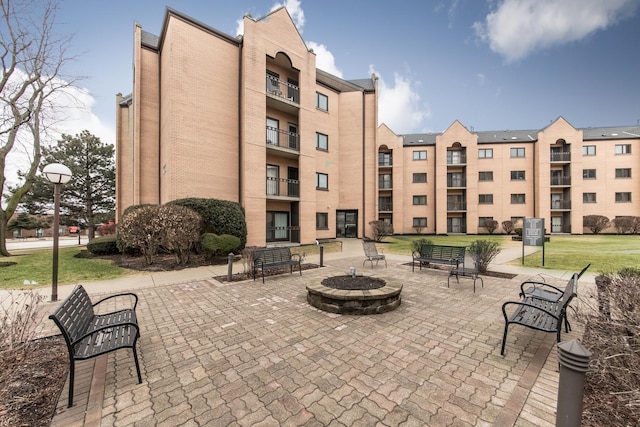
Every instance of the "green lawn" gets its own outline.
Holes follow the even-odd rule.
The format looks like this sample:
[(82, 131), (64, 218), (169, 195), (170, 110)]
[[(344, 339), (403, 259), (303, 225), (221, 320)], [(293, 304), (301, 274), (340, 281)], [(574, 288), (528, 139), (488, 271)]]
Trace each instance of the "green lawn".
[[(542, 248), (536, 253), (526, 257), (524, 265), (528, 267), (580, 271), (587, 263), (591, 263), (590, 272), (605, 272), (614, 273), (624, 267), (638, 267), (640, 263), (640, 235), (552, 235), (550, 241), (545, 244), (545, 265), (542, 267)], [(436, 244), (458, 246), (468, 246), (472, 241), (480, 239), (498, 241), (502, 248), (513, 247), (522, 248), (521, 242), (511, 240), (511, 236), (499, 235), (455, 235), (451, 236), (396, 236), (385, 239), (389, 243), (383, 244), (388, 252), (406, 255), (411, 255), (411, 242), (420, 238), (432, 240)], [(521, 266), (521, 257), (511, 263)]]
[[(33, 287), (43, 287), (51, 285), (52, 273), (52, 250), (33, 250), (21, 252), (6, 258), (0, 258), (0, 263), (13, 262), (18, 264), (0, 267), (0, 289), (12, 289), (24, 287), (24, 280), (37, 282)], [(58, 285), (79, 283), (85, 281), (91, 281), (111, 279), (127, 275), (130, 271), (113, 265), (111, 261), (99, 259), (79, 258), (74, 257), (81, 252), (81, 248), (61, 248), (59, 252)]]

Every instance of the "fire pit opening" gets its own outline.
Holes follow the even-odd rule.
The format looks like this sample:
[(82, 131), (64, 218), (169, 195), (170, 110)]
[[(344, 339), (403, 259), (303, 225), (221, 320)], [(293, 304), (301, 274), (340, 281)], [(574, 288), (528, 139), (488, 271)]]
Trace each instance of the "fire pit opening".
[(333, 289), (350, 290), (369, 290), (382, 288), (386, 283), (384, 280), (377, 278), (365, 276), (356, 276), (354, 277), (347, 275), (337, 276), (325, 278), (322, 282), (323, 285)]

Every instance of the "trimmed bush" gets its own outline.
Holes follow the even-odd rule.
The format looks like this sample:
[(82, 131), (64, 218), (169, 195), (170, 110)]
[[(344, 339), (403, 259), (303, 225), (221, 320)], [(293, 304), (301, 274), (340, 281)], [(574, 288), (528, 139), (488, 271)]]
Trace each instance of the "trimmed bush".
[(151, 204), (140, 204), (136, 205), (132, 205), (126, 208), (123, 212), (122, 217), (123, 217), (129, 213), (138, 209), (151, 206), (157, 206), (159, 205)]
[(220, 235), (226, 234), (238, 237), (240, 240), (242, 249), (246, 245), (247, 231), (244, 209), (239, 203), (224, 200), (201, 198), (186, 198), (172, 201), (167, 205), (178, 205), (187, 207), (194, 210), (202, 216), (202, 228), (200, 234), (209, 233)]
[(412, 252), (416, 252), (419, 251), (421, 246), (424, 245), (434, 245), (433, 241), (425, 238), (421, 238), (412, 241), (411, 246)]
[(157, 211), (160, 223), (163, 228), (161, 245), (175, 253), (177, 264), (187, 264), (189, 260), (192, 247), (200, 240), (200, 230), (202, 227), (202, 219), (200, 215), (192, 209), (178, 205), (165, 205), (160, 207)]
[(97, 237), (91, 240), (86, 246), (88, 251), (95, 255), (112, 255), (117, 254), (120, 252), (117, 245), (117, 239), (116, 235), (106, 235), (101, 237)]
[(485, 240), (474, 240), (469, 247), (469, 252), (477, 267), (480, 273), (486, 273), (490, 262), (500, 253), (501, 249), (498, 242)]
[(241, 243), (239, 238), (235, 236), (224, 234), (219, 236), (212, 233), (205, 233), (202, 237), (202, 249), (210, 256), (225, 256), (232, 252), (235, 253), (241, 249)]
[(163, 226), (160, 221), (158, 213), (159, 206), (145, 206), (131, 211), (122, 217), (121, 221), (118, 228), (120, 237), (119, 244), (123, 245), (119, 249), (131, 248), (140, 250), (145, 258), (148, 265), (152, 265), (163, 239)]
[(583, 217), (583, 226), (589, 228), (593, 234), (598, 234), (610, 225), (610, 221), (609, 221), (608, 217), (601, 215), (588, 215)]

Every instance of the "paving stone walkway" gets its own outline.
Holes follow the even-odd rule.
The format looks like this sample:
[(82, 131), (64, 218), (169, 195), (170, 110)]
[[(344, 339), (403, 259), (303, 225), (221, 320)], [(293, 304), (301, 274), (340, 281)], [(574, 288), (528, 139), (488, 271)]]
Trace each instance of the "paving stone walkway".
[[(52, 426), (469, 426), (554, 426), (558, 378), (555, 336), (519, 327), (510, 328), (505, 357), (499, 355), (504, 323), (500, 307), (504, 301), (517, 299), (522, 275), (512, 279), (485, 277), (484, 286), (473, 293), (472, 280), (463, 278), (447, 287), (447, 273), (429, 268), (412, 272), (405, 259), (389, 257), (389, 267), (361, 268), (363, 256), (329, 259), (324, 267), (297, 274), (266, 278), (266, 284), (250, 281), (228, 284), (219, 282), (210, 277), (135, 289), (140, 298), (138, 314), (142, 334), (138, 344), (143, 381), (138, 385), (131, 351), (124, 350), (77, 364), (75, 407), (66, 408), (67, 387), (62, 392)], [(402, 304), (394, 311), (379, 315), (357, 316), (334, 315), (317, 310), (306, 303), (306, 284), (332, 275), (343, 274), (354, 264), (360, 272), (403, 283)], [(563, 335), (563, 340), (579, 337), (579, 330)]]

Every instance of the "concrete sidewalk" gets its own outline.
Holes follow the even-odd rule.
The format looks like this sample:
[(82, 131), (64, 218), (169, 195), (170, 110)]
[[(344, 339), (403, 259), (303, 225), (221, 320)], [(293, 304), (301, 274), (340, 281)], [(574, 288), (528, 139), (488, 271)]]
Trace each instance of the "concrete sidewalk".
[[(143, 380), (138, 385), (131, 353), (125, 350), (77, 364), (75, 406), (67, 409), (67, 389), (62, 392), (53, 422), (53, 426), (188, 425), (234, 426), (252, 425), (379, 426), (474, 426), (554, 426), (558, 376), (555, 336), (519, 327), (510, 328), (505, 357), (499, 356), (504, 322), (500, 306), (504, 301), (518, 299), (519, 282), (539, 272), (505, 264), (509, 254), (503, 254), (491, 269), (508, 271), (519, 275), (512, 279), (484, 277), (484, 286), (472, 291), (472, 280), (463, 278), (447, 287), (447, 272), (430, 269), (411, 271), (411, 257), (387, 254), (388, 267), (362, 267), (364, 257), (360, 240), (344, 240), (343, 252), (323, 254), (326, 267), (267, 278), (264, 285), (259, 281), (221, 283), (212, 278), (226, 273), (226, 265), (128, 277), (120, 280), (84, 284), (93, 295), (134, 289), (141, 299), (137, 311), (142, 334), (138, 344)], [(342, 316), (320, 311), (306, 304), (306, 283), (345, 273), (352, 267), (384, 279), (403, 283), (402, 305), (393, 312), (370, 316)], [(575, 330), (563, 336), (563, 340), (581, 336), (576, 324)], [(48, 319), (43, 326), (52, 334), (58, 332)], [(551, 277), (564, 278), (567, 272), (545, 272)], [(60, 287), (61, 300), (73, 287)], [(581, 286), (589, 286), (593, 279), (582, 277)], [(307, 262), (318, 263), (318, 255), (307, 257)]]

